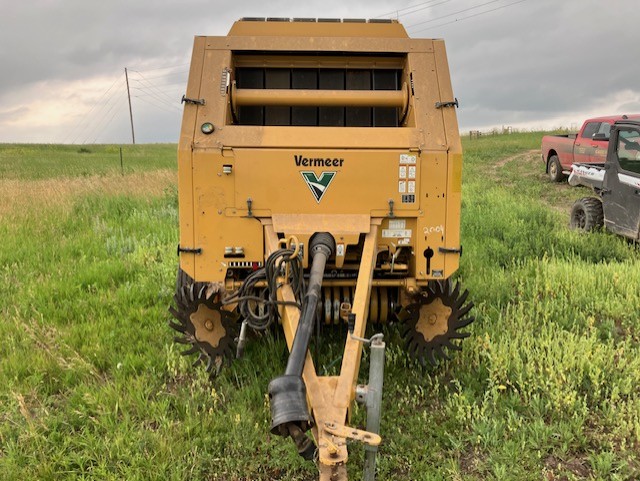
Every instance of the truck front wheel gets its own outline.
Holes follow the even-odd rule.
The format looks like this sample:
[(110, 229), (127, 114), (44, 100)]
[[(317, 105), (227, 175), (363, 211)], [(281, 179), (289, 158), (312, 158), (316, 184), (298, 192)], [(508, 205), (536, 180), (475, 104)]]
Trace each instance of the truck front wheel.
[(557, 155), (552, 155), (548, 161), (547, 170), (550, 180), (554, 182), (558, 182), (562, 181), (565, 177), (563, 173), (561, 164)]
[(575, 202), (572, 208), (570, 218), (570, 226), (574, 229), (579, 229), (583, 231), (591, 231), (602, 227), (604, 223), (603, 209), (601, 200), (593, 197), (585, 197)]

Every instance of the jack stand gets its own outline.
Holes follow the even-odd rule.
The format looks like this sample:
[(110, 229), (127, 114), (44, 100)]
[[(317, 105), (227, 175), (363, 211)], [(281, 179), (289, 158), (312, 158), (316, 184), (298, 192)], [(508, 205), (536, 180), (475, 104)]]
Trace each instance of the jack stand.
[[(381, 417), (383, 383), (384, 377), (385, 345), (381, 334), (377, 334), (370, 339), (370, 360), (369, 381), (369, 385), (358, 385), (356, 391), (356, 401), (365, 404), (367, 409), (367, 416), (366, 431), (373, 433), (379, 434)], [(378, 450), (378, 446), (365, 444), (365, 457), (363, 481), (375, 481), (376, 469), (376, 455)]]

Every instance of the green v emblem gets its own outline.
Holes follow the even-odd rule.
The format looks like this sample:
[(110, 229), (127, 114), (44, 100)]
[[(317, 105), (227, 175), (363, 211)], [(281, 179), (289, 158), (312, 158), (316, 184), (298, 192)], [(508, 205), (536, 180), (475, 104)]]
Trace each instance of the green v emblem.
[(318, 203), (320, 202), (330, 184), (335, 176), (336, 172), (322, 172), (319, 179), (314, 172), (308, 171), (301, 172), (301, 173), (306, 183), (310, 189), (314, 197)]

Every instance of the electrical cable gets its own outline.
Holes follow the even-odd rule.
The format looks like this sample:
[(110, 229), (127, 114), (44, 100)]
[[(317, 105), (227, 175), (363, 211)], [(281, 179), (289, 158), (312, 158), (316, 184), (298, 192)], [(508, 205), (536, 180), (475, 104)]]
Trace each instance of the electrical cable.
[(177, 101), (159, 90), (141, 74), (137, 72), (141, 79), (134, 79), (136, 80), (140, 83), (142, 84), (146, 84), (150, 89), (159, 92), (160, 95), (164, 95), (170, 103), (171, 102)]
[[(390, 16), (394, 16), (398, 17), (411, 14), (424, 9), (431, 8), (442, 3), (446, 3), (451, 0), (438, 1), (440, 0), (428, 0), (430, 1), (420, 3), (412, 6), (406, 7), (387, 13), (373, 17), (371, 17), (375, 19), (382, 18)], [(437, 1), (438, 3), (433, 4)], [(400, 12), (405, 12), (401, 14)], [(416, 8), (413, 10), (411, 9)]]
[(94, 122), (91, 127), (83, 142), (80, 143), (86, 144), (90, 138), (94, 136), (97, 130), (101, 128), (104, 124), (104, 121), (118, 104), (120, 102), (126, 98), (125, 92), (121, 92), (117, 98), (105, 112), (100, 119)]
[(92, 143), (96, 143), (101, 134), (105, 132), (107, 128), (113, 120), (118, 114), (122, 114), (122, 112), (116, 109), (113, 113), (110, 118), (104, 125), (104, 126), (96, 136), (93, 141)]
[(75, 143), (75, 141), (82, 133), (86, 128), (88, 124), (87, 120), (91, 114), (101, 102), (102, 104), (98, 110), (98, 112), (103, 109), (105, 105), (109, 103), (114, 96), (118, 95), (118, 91), (113, 92), (103, 103), (102, 101), (107, 95), (124, 76), (123, 72), (105, 92), (101, 95), (88, 112), (83, 115), (75, 127), (73, 127), (63, 139), (61, 143), (64, 143), (76, 133), (71, 143)]
[(410, 25), (407, 26), (407, 30), (417, 26), (436, 21), (442, 19), (450, 17), (454, 15), (462, 13), (479, 8), (486, 5), (492, 4), (503, 0), (492, 0), (487, 2), (480, 4), (475, 5), (471, 7), (454, 12), (449, 14), (434, 18), (421, 22)]
[(528, 0), (520, 0), (504, 5), (472, 15), (471, 15), (458, 19), (433, 26), (413, 32), (413, 34), (421, 32), (426, 30), (433, 29), (444, 26), (459, 22), (493, 12), (527, 1)]
[(180, 111), (177, 107), (175, 110), (171, 110), (152, 101), (143, 97), (134, 95), (133, 97), (138, 99), (146, 103), (166, 112), (174, 114), (181, 112)]
[(168, 107), (176, 109), (181, 109), (175, 102), (170, 102), (163, 97), (160, 97), (156, 92), (141, 88), (137, 87), (132, 89), (132, 96), (150, 97), (158, 101)]
[(159, 67), (137, 70), (136, 71), (140, 72), (144, 72), (162, 70), (166, 70), (179, 67), (190, 65), (189, 63), (184, 63), (182, 64), (173, 65), (171, 66)]
[[(177, 72), (160, 75), (152, 77), (149, 77), (145, 76), (146, 80), (151, 80), (155, 79), (172, 77), (180, 75), (184, 75), (184, 74), (189, 72), (189, 70), (182, 70), (178, 72)], [(139, 73), (139, 71), (135, 70), (131, 70), (134, 72)]]

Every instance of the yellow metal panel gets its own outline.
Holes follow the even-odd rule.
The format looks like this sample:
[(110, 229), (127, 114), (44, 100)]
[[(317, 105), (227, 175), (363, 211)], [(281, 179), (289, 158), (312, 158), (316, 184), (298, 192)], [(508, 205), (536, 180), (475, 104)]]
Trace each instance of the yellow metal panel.
[[(454, 96), (445, 49), (444, 41), (437, 39), (434, 43), (434, 57), (436, 62), (435, 69), (437, 76), (441, 100), (445, 102), (454, 100)], [(442, 114), (444, 122), (444, 130), (446, 137), (446, 143), (450, 152), (461, 153), (461, 145), (455, 107), (445, 107), (440, 110)]]
[(424, 134), (424, 143), (421, 147), (425, 150), (437, 150), (446, 149), (447, 145), (442, 115), (440, 110), (435, 109), (435, 104), (441, 100), (440, 86), (436, 74), (436, 62), (433, 54), (422, 54), (409, 54), (408, 61), (413, 75), (415, 115), (418, 125)]
[[(399, 158), (409, 151), (378, 151), (350, 150), (346, 151), (324, 150), (274, 150), (262, 149), (258, 152), (251, 149), (235, 149), (235, 206), (239, 214), (246, 215), (246, 202), (250, 197), (257, 214), (267, 211), (290, 214), (316, 213), (333, 214), (370, 214), (373, 209), (381, 209), (389, 213), (389, 200), (394, 201), (394, 212), (417, 215), (418, 203), (402, 204), (398, 181)], [(332, 175), (333, 177), (320, 200), (316, 200), (302, 173), (312, 172), (319, 180), (323, 175)], [(419, 182), (415, 182), (417, 198), (420, 194)], [(285, 188), (279, 188), (280, 182), (286, 182)], [(417, 176), (421, 175), (419, 164)], [(321, 160), (327, 166), (320, 166)]]
[[(460, 220), (461, 198), (462, 152), (455, 107), (445, 107), (441, 109), (444, 123), (444, 131), (448, 148), (447, 197), (446, 247), (456, 249), (460, 248)], [(454, 97), (444, 42), (440, 40), (434, 42), (434, 56), (436, 60), (436, 68), (442, 101), (453, 101)], [(447, 276), (452, 275), (458, 267), (460, 255), (456, 253), (445, 254)]]
[(407, 34), (403, 26), (395, 21), (390, 23), (322, 22), (254, 21), (236, 21), (229, 32), (228, 36), (281, 36), (285, 37), (294, 36), (327, 37), (349, 37), (406, 38)]
[(392, 56), (357, 56), (341, 55), (339, 56), (319, 55), (315, 53), (312, 55), (278, 55), (274, 53), (265, 55), (254, 55), (248, 54), (238, 55), (234, 57), (234, 65), (237, 67), (300, 68), (327, 68), (354, 69), (365, 68), (369, 69), (373, 68), (378, 69), (403, 69), (405, 55), (399, 54)]
[(433, 52), (433, 44), (431, 40), (400, 38), (358, 37), (313, 37), (306, 34), (299, 36), (265, 36), (257, 38), (252, 36), (230, 37), (207, 37), (207, 49), (229, 50), (238, 52), (245, 51), (254, 52), (258, 50), (268, 52), (274, 51), (287, 52), (349, 52), (354, 53), (358, 52), (374, 54), (391, 52), (395, 54), (414, 52)]
[[(421, 200), (421, 206), (425, 216), (419, 219), (417, 238), (415, 253), (416, 269), (416, 278), (421, 279), (434, 278), (434, 271), (441, 271), (440, 279), (448, 276), (444, 271), (444, 256), (437, 250), (444, 245), (444, 240), (446, 233), (446, 219), (447, 185), (447, 155), (441, 153), (426, 156), (421, 176), (421, 184), (426, 188)], [(425, 253), (426, 249), (430, 249), (434, 252), (429, 264), (430, 271), (427, 273), (427, 264)]]
[(370, 231), (370, 215), (364, 215), (336, 214), (332, 215), (322, 214), (273, 214), (272, 220), (275, 231), (294, 234), (307, 234), (311, 235), (317, 232), (331, 232), (338, 235), (344, 235), (366, 233)]
[[(195, 105), (186, 105), (183, 114), (181, 131), (178, 149), (178, 182), (179, 198), (180, 246), (190, 248), (195, 247), (194, 232), (193, 203), (192, 154), (192, 148), (197, 114)], [(201, 81), (205, 49), (205, 39), (201, 37), (196, 37), (194, 45), (186, 94), (187, 96), (197, 98), (200, 93)], [(188, 275), (195, 277), (195, 254), (181, 253), (180, 258), (180, 266)]]
[[(406, 128), (376, 127), (310, 127), (288, 126), (248, 126), (229, 125), (218, 128), (213, 134), (208, 136), (196, 131), (196, 138), (197, 145), (210, 148), (234, 147), (291, 148), (295, 141), (295, 148), (315, 148), (356, 149), (360, 148), (383, 149), (417, 149), (424, 144), (423, 135), (418, 129)], [(198, 126), (207, 121), (211, 121), (212, 117), (201, 115), (198, 120)], [(214, 111), (211, 115), (217, 115), (221, 120), (223, 113)]]

